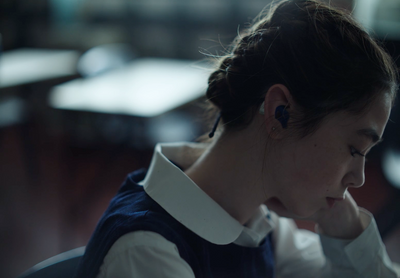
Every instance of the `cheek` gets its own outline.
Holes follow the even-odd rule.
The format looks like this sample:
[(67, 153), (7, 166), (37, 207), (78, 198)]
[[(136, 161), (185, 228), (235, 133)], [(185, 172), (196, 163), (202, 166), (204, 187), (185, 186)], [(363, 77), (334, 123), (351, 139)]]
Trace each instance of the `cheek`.
[(294, 160), (294, 179), (298, 181), (304, 191), (311, 195), (311, 196), (324, 194), (332, 190), (340, 184), (341, 178), (343, 175), (343, 164), (340, 162), (342, 154), (339, 152), (334, 153), (328, 149), (324, 151), (320, 151), (317, 147), (315, 152), (309, 154), (303, 153)]

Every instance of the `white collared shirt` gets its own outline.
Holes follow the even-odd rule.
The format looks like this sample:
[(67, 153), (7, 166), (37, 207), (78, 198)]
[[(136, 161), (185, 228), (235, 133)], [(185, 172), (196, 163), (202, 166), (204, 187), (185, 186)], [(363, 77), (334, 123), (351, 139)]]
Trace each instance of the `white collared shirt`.
[[(175, 165), (171, 161), (186, 169), (196, 161), (206, 148), (208, 144), (190, 143), (157, 144), (147, 176), (140, 184), (144, 186), (145, 192), (178, 221), (191, 231), (211, 243), (223, 245), (232, 243), (248, 247), (256, 247), (271, 231), (274, 248), (276, 277), (328, 277), (355, 278), (359, 277), (386, 278), (397, 277), (380, 237), (375, 221), (371, 214), (362, 208), (361, 213), (364, 232), (354, 240), (342, 240), (328, 237), (297, 228), (293, 220), (279, 216), (262, 204), (245, 226), (241, 224), (224, 210)], [(103, 261), (98, 278), (147, 278), (151, 277), (174, 278), (194, 278), (195, 276), (189, 265), (180, 256), (176, 245), (158, 234), (150, 231), (135, 231), (120, 237), (112, 246)]]

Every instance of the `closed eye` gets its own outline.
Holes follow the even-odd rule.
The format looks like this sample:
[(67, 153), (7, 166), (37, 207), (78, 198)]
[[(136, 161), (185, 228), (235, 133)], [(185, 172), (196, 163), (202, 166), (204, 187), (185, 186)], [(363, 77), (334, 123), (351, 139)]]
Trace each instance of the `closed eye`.
[(364, 157), (366, 156), (363, 154), (355, 148), (352, 146), (350, 146), (350, 148), (351, 154), (354, 158), (356, 154), (361, 156)]

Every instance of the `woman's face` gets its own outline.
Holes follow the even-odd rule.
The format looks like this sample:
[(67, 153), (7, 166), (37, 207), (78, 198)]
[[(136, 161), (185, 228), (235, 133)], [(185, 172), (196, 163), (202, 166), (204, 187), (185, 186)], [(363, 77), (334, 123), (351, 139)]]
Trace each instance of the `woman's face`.
[(364, 182), (365, 155), (381, 138), (388, 120), (391, 108), (390, 95), (386, 94), (375, 102), (372, 108), (366, 113), (359, 116), (350, 115), (345, 112), (339, 112), (327, 118), (316, 132), (310, 136), (294, 142), (288, 142), (280, 144), (277, 150), (273, 152), (273, 163), (269, 163), (272, 177), (272, 186), (267, 186), (268, 195), (274, 197), (267, 200), (266, 205), (282, 216), (302, 218), (308, 217), (321, 209), (329, 208), (327, 197), (334, 198), (342, 198), (349, 187), (361, 187)]

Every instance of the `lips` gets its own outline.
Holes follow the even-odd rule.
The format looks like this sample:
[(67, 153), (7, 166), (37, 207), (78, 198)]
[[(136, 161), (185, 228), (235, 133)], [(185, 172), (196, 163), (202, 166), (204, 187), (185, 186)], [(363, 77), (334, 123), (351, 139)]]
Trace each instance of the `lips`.
[(327, 203), (330, 209), (331, 208), (332, 208), (336, 201), (342, 201), (345, 199), (342, 197), (338, 198), (326, 197)]
[(327, 197), (333, 199), (336, 201), (342, 201), (346, 198), (342, 197), (336, 198), (331, 197)]

